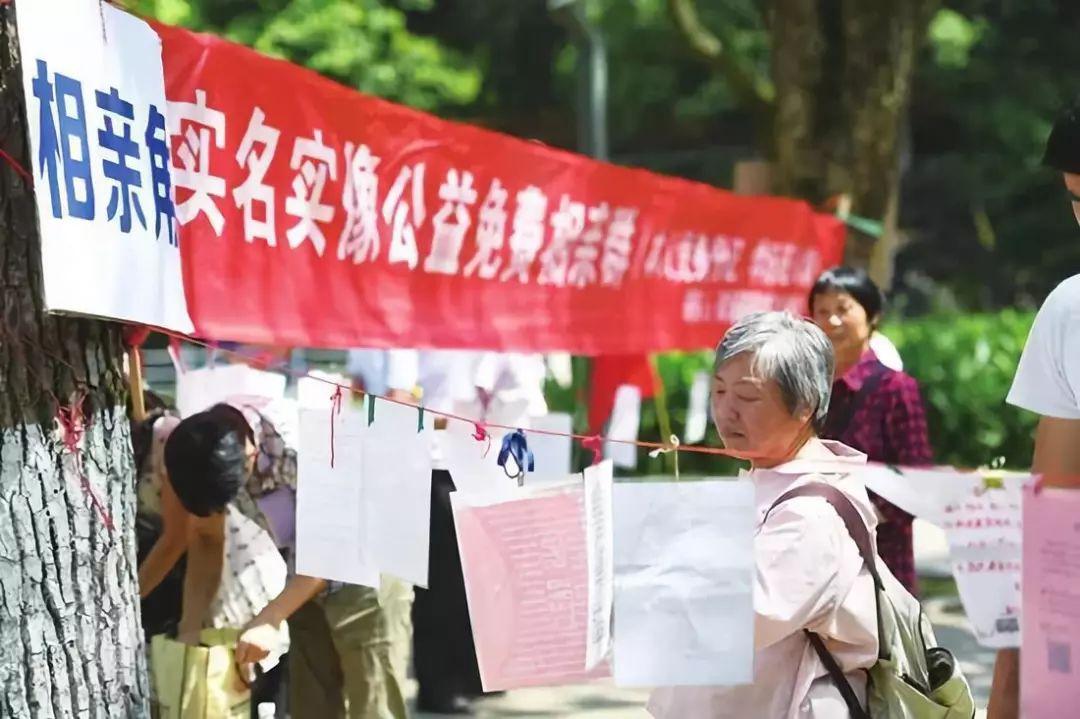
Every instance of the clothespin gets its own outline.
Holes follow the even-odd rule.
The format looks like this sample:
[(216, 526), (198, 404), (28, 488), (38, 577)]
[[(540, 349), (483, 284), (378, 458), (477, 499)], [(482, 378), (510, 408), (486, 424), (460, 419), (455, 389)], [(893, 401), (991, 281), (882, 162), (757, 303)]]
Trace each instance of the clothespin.
[(425, 427), (424, 422), (425, 411), (422, 405), (417, 405), (418, 413), (418, 419), (417, 432), (418, 434), (423, 432)]
[(581, 440), (582, 447), (586, 450), (593, 452), (593, 458), (592, 465), (597, 465), (602, 461), (603, 451), (602, 438), (598, 435), (593, 436)]
[[(518, 429), (504, 436), (501, 449), (497, 459), (497, 464), (503, 468), (506, 475), (512, 479), (516, 479), (519, 487), (523, 486), (526, 472), (535, 472), (535, 465), (533, 453), (527, 446), (527, 440), (522, 429)], [(514, 460), (517, 470), (515, 474), (511, 474), (507, 467), (507, 463), (510, 458)]]
[(676, 435), (672, 434), (669, 439), (669, 442), (667, 446), (652, 450), (649, 454), (650, 457), (655, 458), (667, 453), (674, 452), (674, 472), (676, 481), (680, 481), (679, 460), (679, 454), (680, 440)]
[(375, 401), (376, 397), (372, 394), (367, 394), (367, 420), (368, 426), (372, 425), (375, 419)]

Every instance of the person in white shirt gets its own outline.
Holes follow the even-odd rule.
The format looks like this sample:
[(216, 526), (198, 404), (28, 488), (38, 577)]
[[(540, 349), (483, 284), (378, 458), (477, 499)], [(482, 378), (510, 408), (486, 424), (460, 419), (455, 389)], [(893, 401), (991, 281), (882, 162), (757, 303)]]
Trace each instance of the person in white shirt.
[[(1043, 476), (1046, 485), (1080, 489), (1080, 275), (1075, 275), (1061, 283), (1047, 298), (1037, 315), (1022, 355), (1007, 402), (1040, 415), (1031, 470)], [(1080, 100), (1057, 120), (1047, 141), (1044, 164), (1061, 173), (1076, 219), (1080, 224)], [(1014, 649), (999, 651), (988, 711), (988, 719), (1015, 719), (1020, 716), (1019, 651)]]
[[(873, 537), (877, 514), (861, 481), (851, 474), (867, 461), (865, 456), (841, 444), (819, 440), (817, 434), (826, 419), (834, 371), (833, 347), (827, 336), (811, 322), (781, 311), (749, 315), (729, 330), (716, 350), (712, 405), (714, 421), (725, 447), (753, 463), (750, 475), (756, 490), (754, 676), (752, 684), (728, 688), (672, 687), (655, 690), (648, 705), (651, 715), (663, 719), (706, 717), (710, 719), (848, 719), (851, 713), (803, 630), (817, 633), (835, 658), (861, 704), (866, 705), (866, 671), (878, 660), (877, 619), (873, 580), (840, 516), (822, 497), (800, 496), (772, 505), (789, 490), (811, 482), (831, 484), (853, 503)], [(889, 572), (882, 561), (876, 564), (882, 574)]]

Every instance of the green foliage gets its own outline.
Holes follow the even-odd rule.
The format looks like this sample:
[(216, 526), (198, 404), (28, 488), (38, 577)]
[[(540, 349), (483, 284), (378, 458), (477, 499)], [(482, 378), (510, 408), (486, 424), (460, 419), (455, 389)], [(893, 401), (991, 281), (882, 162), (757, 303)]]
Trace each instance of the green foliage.
[(218, 34), (256, 49), (268, 55), (287, 59), (362, 91), (424, 110), (437, 111), (474, 102), (481, 88), (481, 73), (477, 62), (468, 54), (443, 47), (436, 39), (410, 33), (405, 10), (420, 13), (431, 10), (430, 0), (414, 0), (396, 4), (387, 0), (263, 0), (257, 3), (246, 0), (135, 0), (133, 9), (166, 22)]
[(1033, 432), (1037, 419), (1034, 415), (1006, 404), (1006, 399), (1034, 314), (1009, 309), (996, 314), (942, 315), (887, 326), (883, 331), (897, 346), (905, 362), (905, 370), (919, 381), (927, 408), (931, 439), (939, 463), (967, 467), (988, 465), (1000, 457), (1011, 468), (1029, 468), (1033, 449)]
[(951, 9), (943, 8), (936, 14), (929, 27), (928, 36), (934, 51), (936, 65), (945, 68), (964, 68), (968, 64), (972, 47), (979, 41), (986, 29), (986, 21), (982, 19), (974, 21)]

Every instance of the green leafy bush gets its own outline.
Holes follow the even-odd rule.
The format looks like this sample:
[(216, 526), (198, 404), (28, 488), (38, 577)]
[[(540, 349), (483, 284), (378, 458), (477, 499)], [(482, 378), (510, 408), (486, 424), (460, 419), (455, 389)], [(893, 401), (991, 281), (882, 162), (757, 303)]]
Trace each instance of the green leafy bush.
[(897, 346), (903, 358), (906, 371), (918, 380), (927, 408), (931, 439), (937, 460), (942, 463), (968, 467), (987, 465), (1002, 457), (1010, 468), (1030, 467), (1036, 416), (1005, 403), (1015, 370), (1034, 317), (1033, 313), (1009, 309), (993, 314), (964, 314), (935, 316), (889, 325), (883, 331)]

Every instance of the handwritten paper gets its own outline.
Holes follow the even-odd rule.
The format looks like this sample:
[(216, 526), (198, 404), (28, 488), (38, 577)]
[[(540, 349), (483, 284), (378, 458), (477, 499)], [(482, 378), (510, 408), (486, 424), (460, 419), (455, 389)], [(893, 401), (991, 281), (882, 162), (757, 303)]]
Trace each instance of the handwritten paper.
[(1073, 716), (1080, 701), (1080, 681), (1072, 651), (1080, 652), (1080, 491), (1048, 488), (1036, 495), (1031, 488), (1025, 488), (1023, 498), (1023, 518), (1025, 531), (1023, 551), (1023, 602), (1021, 668), (1021, 691), (1022, 715), (1028, 717), (1052, 717)]
[(606, 663), (589, 672), (585, 671), (589, 604), (589, 582), (583, 489), (580, 482), (558, 488), (512, 488), (511, 499), (500, 493), (493, 498), (456, 491), (451, 497), (473, 632), (484, 691), (495, 691), (521, 687), (578, 683), (610, 674)]
[(415, 585), (428, 587), (432, 457), (431, 450), (432, 432), (430, 419), (422, 432), (418, 430), (418, 410), (413, 407), (378, 401), (374, 423), (365, 430), (363, 452), (363, 497), (365, 525), (369, 556), (380, 571)]
[(631, 469), (637, 466), (637, 446), (627, 443), (637, 441), (639, 431), (641, 410), (641, 389), (634, 385), (621, 385), (617, 390), (606, 437), (612, 440), (620, 440), (615, 442), (605, 442), (605, 457), (612, 459), (615, 466)]
[(641, 482), (617, 484), (614, 488), (615, 639), (614, 644), (615, 684), (626, 687), (735, 685), (753, 680), (753, 575), (754, 496), (752, 483), (739, 481), (702, 481), (698, 482)]
[(689, 397), (684, 436), (684, 441), (688, 444), (695, 444), (704, 440), (707, 432), (709, 392), (709, 375), (705, 372), (698, 372), (695, 376), (689, 391)]
[(584, 470), (584, 497), (586, 528), (586, 541), (588, 576), (588, 616), (586, 658), (586, 670), (591, 670), (607, 657), (611, 651), (614, 592), (613, 535), (612, 515), (613, 464), (608, 460)]
[(942, 526), (948, 539), (952, 569), (963, 605), (977, 639), (983, 646), (994, 648), (1018, 647), (1020, 643), (1021, 561), (1022, 526), (1021, 509), (1021, 483), (1017, 477), (1001, 488), (989, 489), (975, 488), (964, 498), (944, 505)]
[[(379, 571), (368, 552), (369, 544), (364, 525), (364, 432), (367, 418), (363, 413), (347, 409), (339, 413), (328, 410), (303, 409), (300, 414), (296, 522), (296, 573), (305, 575), (376, 588), (380, 586)], [(333, 448), (334, 460), (331, 467), (330, 423), (334, 426)]]

